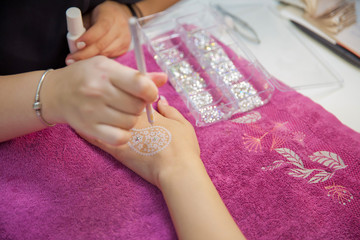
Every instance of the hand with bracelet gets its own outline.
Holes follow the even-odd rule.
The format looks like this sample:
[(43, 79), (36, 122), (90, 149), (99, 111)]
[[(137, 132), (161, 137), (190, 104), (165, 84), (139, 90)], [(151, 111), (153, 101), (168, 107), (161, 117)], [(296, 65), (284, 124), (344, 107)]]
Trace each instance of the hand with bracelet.
[[(129, 130), (135, 125), (146, 104), (154, 102), (157, 98), (158, 91), (156, 87), (165, 84), (167, 76), (163, 73), (149, 73), (147, 77), (140, 75), (138, 71), (122, 65), (111, 59), (101, 56), (92, 58), (74, 63), (70, 66), (47, 72), (39, 71), (7, 76), (0, 76), (0, 142), (45, 128), (49, 124), (66, 123), (86, 136), (100, 139), (109, 144), (117, 145), (126, 143), (130, 136)], [(38, 101), (34, 101), (36, 93), (39, 93)]]
[[(0, 142), (40, 130), (56, 123), (65, 123), (87, 136), (101, 139), (110, 144), (121, 144), (127, 142), (129, 135), (128, 131), (136, 122), (145, 105), (156, 100), (157, 94), (156, 86), (160, 86), (166, 82), (166, 76), (162, 73), (151, 73), (146, 77), (139, 75), (137, 71), (121, 65), (106, 57), (115, 57), (127, 51), (130, 43), (130, 37), (127, 20), (134, 14), (142, 14), (147, 15), (163, 10), (178, 0), (164, 1), (157, 0), (99, 1), (62, 1), (58, 0), (50, 2), (44, 1), (33, 3), (24, 3), (21, 8), (6, 1), (0, 11), (3, 24), (0, 29), (6, 33), (2, 38), (3, 43), (0, 47), (0, 114)], [(78, 6), (85, 15), (84, 20), (88, 19), (87, 31), (77, 40), (79, 51), (67, 57), (68, 63), (75, 63), (65, 68), (64, 59), (69, 50), (66, 44), (66, 23), (65, 12), (67, 8), (72, 6)], [(18, 11), (26, 10), (25, 14), (11, 15), (14, 10)], [(56, 70), (44, 72), (52, 67)], [(56, 31), (52, 31), (54, 27), (59, 27)], [(14, 31), (19, 28), (25, 31)], [(41, 15), (41, 9), (46, 9)], [(24, 30), (31, 30), (31, 34)], [(124, 2), (133, 2), (125, 5)]]

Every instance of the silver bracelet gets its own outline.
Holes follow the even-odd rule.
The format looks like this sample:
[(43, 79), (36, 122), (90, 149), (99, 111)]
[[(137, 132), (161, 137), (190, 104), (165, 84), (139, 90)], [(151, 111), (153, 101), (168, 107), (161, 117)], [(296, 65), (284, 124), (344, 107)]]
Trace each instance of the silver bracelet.
[(33, 105), (33, 109), (35, 110), (36, 114), (42, 123), (47, 126), (55, 126), (55, 124), (52, 124), (46, 121), (42, 116), (41, 111), (42, 105), (40, 101), (40, 92), (42, 85), (43, 82), (48, 72), (52, 71), (54, 69), (47, 69), (42, 75), (38, 84), (35, 97), (35, 101)]

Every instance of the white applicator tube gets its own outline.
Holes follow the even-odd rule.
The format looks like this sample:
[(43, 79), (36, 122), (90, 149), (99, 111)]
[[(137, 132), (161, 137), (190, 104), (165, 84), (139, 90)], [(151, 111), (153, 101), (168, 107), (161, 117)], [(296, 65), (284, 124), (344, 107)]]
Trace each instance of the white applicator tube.
[(80, 9), (75, 7), (72, 7), (68, 9), (67, 8), (66, 15), (68, 32), (67, 37), (70, 53), (75, 53), (78, 49), (75, 44), (75, 42), (86, 30), (83, 25), (82, 16)]

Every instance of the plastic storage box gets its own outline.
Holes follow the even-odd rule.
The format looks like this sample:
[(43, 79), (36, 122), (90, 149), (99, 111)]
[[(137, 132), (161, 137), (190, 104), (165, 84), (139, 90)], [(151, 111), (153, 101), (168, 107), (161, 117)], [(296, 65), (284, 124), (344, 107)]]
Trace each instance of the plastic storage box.
[[(168, 74), (170, 83), (180, 95), (195, 119), (197, 126), (205, 126), (230, 118), (235, 114), (249, 111), (260, 107), (269, 102), (276, 87), (280, 91), (328, 86), (340, 86), (343, 82), (310, 47), (303, 44), (283, 19), (277, 15), (273, 8), (263, 4), (245, 4), (237, 3), (226, 8), (236, 12), (255, 29), (261, 39), (261, 44), (256, 44), (245, 41), (224, 23), (223, 19), (215, 9), (209, 5), (185, 1), (185, 3), (163, 12), (140, 19), (143, 40), (149, 51), (163, 71)], [(315, 72), (323, 77), (314, 79)], [(282, 83), (276, 80), (280, 79)]]
[[(205, 7), (205, 11), (177, 17), (170, 20), (158, 21), (147, 24), (141, 28), (145, 42), (159, 66), (168, 74), (170, 83), (180, 95), (195, 119), (197, 126), (205, 126), (229, 118), (236, 113), (248, 111), (266, 104), (271, 98), (274, 88), (269, 81), (271, 77), (251, 53), (237, 41), (226, 25), (219, 21), (211, 8)], [(160, 20), (159, 16), (153, 15), (153, 19)]]

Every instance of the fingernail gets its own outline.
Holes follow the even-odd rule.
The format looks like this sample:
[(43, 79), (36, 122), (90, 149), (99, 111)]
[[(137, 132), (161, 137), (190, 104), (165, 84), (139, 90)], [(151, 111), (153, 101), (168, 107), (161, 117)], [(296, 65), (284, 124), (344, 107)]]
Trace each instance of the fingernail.
[(149, 75), (149, 76), (156, 79), (157, 78), (164, 78), (162, 77), (167, 76), (166, 73), (162, 72), (152, 72), (147, 74)]
[(86, 43), (84, 42), (80, 42), (76, 43), (76, 45), (79, 50), (84, 48), (86, 45)]
[(159, 104), (160, 103), (164, 105), (169, 105), (167, 100), (164, 96), (160, 96)]
[(74, 63), (76, 61), (72, 59), (67, 59), (66, 61), (66, 65), (70, 65)]
[(163, 75), (167, 73), (163, 72), (149, 72), (146, 74), (151, 75)]

